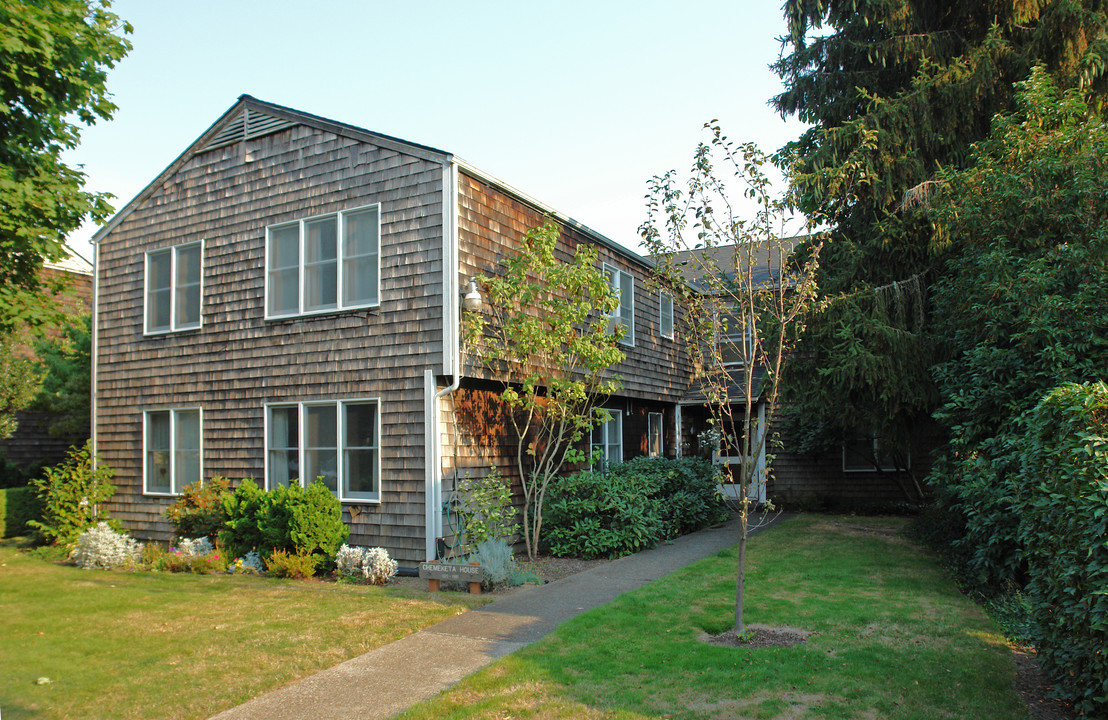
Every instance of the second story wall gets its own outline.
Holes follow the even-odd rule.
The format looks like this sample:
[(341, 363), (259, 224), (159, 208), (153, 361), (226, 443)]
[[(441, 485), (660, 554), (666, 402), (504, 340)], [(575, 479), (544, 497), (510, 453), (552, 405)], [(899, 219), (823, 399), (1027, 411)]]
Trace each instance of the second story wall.
[[(605, 269), (619, 273), (628, 292), (633, 288), (633, 338), (629, 333), (621, 347), (627, 358), (611, 371), (623, 378), (623, 396), (676, 403), (686, 391), (689, 379), (688, 358), (676, 338), (663, 336), (659, 292), (649, 280), (651, 272), (650, 265), (632, 252), (618, 249), (609, 241), (601, 241), (593, 234), (564, 221), (557, 220), (561, 231), (558, 250), (562, 259), (569, 262), (578, 243), (589, 243), (598, 248), (601, 263)], [(495, 274), (502, 259), (519, 252), (519, 240), (529, 229), (545, 222), (547, 215), (540, 209), (483, 178), (463, 171), (458, 175), (460, 270), (463, 280), (482, 274)], [(466, 376), (495, 379), (471, 357), (465, 356), (463, 360)]]

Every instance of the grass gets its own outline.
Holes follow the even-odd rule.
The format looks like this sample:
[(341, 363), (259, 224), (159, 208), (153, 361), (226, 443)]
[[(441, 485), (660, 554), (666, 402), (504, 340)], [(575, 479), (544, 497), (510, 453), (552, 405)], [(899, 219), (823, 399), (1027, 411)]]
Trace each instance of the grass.
[[(68, 718), (206, 718), (254, 696), (393, 641), (488, 599), (451, 593), (432, 596), (411, 591), (344, 584), (279, 580), (253, 577), (92, 571), (52, 564), (9, 547), (0, 547), (0, 711), (4, 720)], [(50, 678), (48, 684), (36, 685), (39, 677)]]
[(552, 635), (468, 678), (435, 700), (412, 708), (403, 718), (874, 718), (923, 719), (946, 718), (1007, 719), (1028, 717), (1026, 709), (1013, 690), (1014, 668), (1004, 637), (978, 607), (962, 596), (931, 554), (901, 536), (901, 519), (803, 516), (763, 533), (750, 542), (747, 573), (746, 622), (791, 626), (817, 632), (805, 644), (791, 648), (737, 649), (707, 645), (702, 636), (730, 629), (733, 618), (735, 551), (715, 555), (565, 624)]

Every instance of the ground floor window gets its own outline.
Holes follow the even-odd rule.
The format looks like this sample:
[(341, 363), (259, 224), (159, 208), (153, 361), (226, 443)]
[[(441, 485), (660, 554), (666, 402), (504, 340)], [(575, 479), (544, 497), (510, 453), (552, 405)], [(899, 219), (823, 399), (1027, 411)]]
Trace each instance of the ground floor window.
[(663, 434), (663, 414), (651, 412), (648, 416), (648, 455), (651, 457), (660, 457), (664, 455)]
[(144, 412), (144, 494), (177, 495), (188, 485), (202, 481), (202, 447), (201, 412), (199, 408), (164, 410)]
[(591, 463), (593, 467), (601, 469), (608, 464), (623, 461), (622, 434), (622, 416), (618, 410), (601, 411), (607, 416), (605, 420), (593, 428), (591, 442)]
[(292, 483), (307, 484), (319, 478), (342, 501), (378, 501), (380, 497), (379, 402), (374, 400), (360, 400), (275, 404), (267, 407), (266, 487), (271, 489)]
[(843, 471), (848, 472), (862, 472), (893, 471), (910, 468), (910, 454), (899, 450), (894, 444), (876, 434), (860, 434), (843, 444)]

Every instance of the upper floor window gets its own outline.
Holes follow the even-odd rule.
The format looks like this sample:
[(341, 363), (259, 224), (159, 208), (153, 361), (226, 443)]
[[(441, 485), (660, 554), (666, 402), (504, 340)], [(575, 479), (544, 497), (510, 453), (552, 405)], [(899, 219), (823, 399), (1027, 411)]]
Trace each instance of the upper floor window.
[(291, 483), (305, 485), (319, 478), (343, 501), (376, 501), (380, 499), (380, 455), (378, 405), (376, 400), (302, 403), (272, 405), (267, 408), (267, 450), (266, 485), (270, 489)]
[(193, 242), (146, 253), (145, 262), (145, 332), (149, 334), (169, 332), (199, 328), (201, 324), (202, 272), (202, 242)]
[(201, 412), (199, 408), (165, 410), (144, 412), (144, 494), (177, 495), (187, 486), (202, 481), (202, 453)]
[(674, 339), (674, 313), (673, 298), (669, 295), (663, 292), (659, 292), (659, 325), (660, 335), (665, 338), (670, 339)]
[(752, 328), (736, 313), (723, 313), (720, 317), (717, 339), (721, 359), (724, 365), (744, 365), (747, 358), (754, 354)]
[(634, 330), (634, 276), (604, 263), (603, 270), (613, 291), (619, 295), (619, 306), (609, 314), (609, 327), (613, 330), (617, 327), (624, 327), (624, 333), (619, 343), (633, 347), (635, 343)]
[(266, 242), (266, 315), (269, 319), (379, 305), (379, 258), (380, 214), (378, 205), (365, 207), (268, 227)]

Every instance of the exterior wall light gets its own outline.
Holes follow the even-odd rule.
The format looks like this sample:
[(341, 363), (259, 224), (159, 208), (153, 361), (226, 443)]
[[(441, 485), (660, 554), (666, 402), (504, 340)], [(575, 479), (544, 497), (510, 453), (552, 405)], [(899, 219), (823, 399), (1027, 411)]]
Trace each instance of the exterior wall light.
[(480, 311), (483, 305), (483, 298), (478, 288), (476, 278), (471, 278), (469, 282), (468, 289), (463, 299), (463, 308), (465, 311), (474, 312)]

